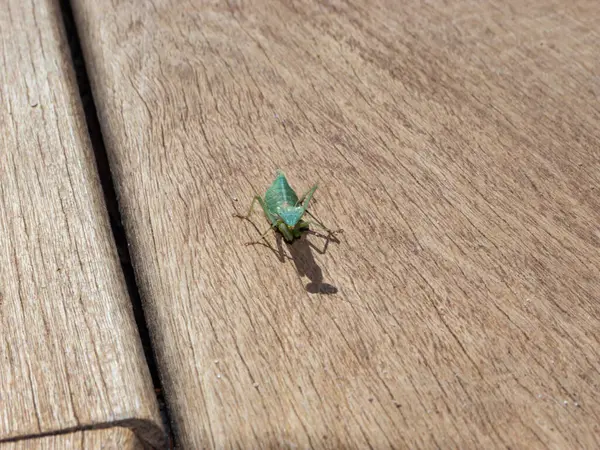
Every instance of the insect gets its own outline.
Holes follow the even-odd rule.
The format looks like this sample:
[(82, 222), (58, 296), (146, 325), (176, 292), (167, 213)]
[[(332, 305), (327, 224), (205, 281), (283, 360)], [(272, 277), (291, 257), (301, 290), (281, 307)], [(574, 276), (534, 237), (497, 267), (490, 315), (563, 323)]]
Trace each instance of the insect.
[[(260, 236), (259, 240), (250, 244), (260, 242), (271, 229), (278, 230), (287, 242), (291, 242), (295, 239), (301, 237), (303, 233), (309, 229), (310, 224), (314, 224), (326, 231), (331, 235), (343, 230), (332, 231), (324, 225), (312, 214), (307, 209), (309, 203), (313, 195), (317, 188), (317, 184), (311, 187), (302, 197), (298, 198), (296, 193), (289, 184), (283, 171), (278, 170), (276, 174), (276, 178), (266, 192), (263, 199), (260, 195), (256, 195), (253, 199), (248, 212), (245, 216), (236, 214), (235, 216), (247, 220), (252, 213), (255, 205), (258, 202), (262, 208), (266, 217), (270, 223), (269, 228)], [(302, 218), (306, 212), (313, 220), (308, 222)]]

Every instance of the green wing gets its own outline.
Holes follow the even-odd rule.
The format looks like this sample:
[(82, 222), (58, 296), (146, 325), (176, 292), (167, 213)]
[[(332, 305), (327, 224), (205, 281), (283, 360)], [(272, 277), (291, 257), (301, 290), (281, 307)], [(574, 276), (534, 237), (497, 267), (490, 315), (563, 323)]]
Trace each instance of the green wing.
[(278, 170), (277, 175), (271, 186), (268, 189), (265, 194), (265, 201), (267, 208), (271, 214), (276, 214), (278, 209), (296, 205), (298, 201), (297, 195), (289, 184), (283, 171)]

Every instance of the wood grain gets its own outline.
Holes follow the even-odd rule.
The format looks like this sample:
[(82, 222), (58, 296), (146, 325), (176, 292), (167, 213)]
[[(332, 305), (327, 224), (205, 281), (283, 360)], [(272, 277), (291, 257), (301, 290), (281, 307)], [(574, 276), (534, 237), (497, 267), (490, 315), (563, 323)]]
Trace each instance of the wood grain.
[[(152, 1), (106, 2), (75, 0), (74, 7), (128, 233), (177, 436), (183, 447), (250, 448), (595, 448), (600, 445), (599, 334), (600, 301), (599, 94), (600, 3), (591, 0), (489, 1), (408, 2), (349, 0), (279, 2), (266, 0), (251, 2)], [(313, 211), (328, 225), (345, 229), (345, 234), (322, 255), (310, 247), (325, 245), (316, 235), (284, 248), (284, 264), (266, 247), (241, 245), (259, 235), (252, 225), (232, 219), (232, 213), (245, 210), (254, 194), (264, 192), (278, 167), (284, 169), (299, 192), (320, 180)], [(262, 231), (266, 220), (256, 213), (255, 224)]]
[(161, 446), (161, 422), (149, 373), (145, 361), (112, 236), (83, 116), (57, 1), (49, 0), (26, 2), (8, 0), (0, 9), (0, 207), (0, 441), (8, 439), (115, 422), (138, 429), (141, 439)]
[(126, 428), (114, 427), (113, 428), (81, 431), (76, 432), (30, 439), (26, 439), (13, 442), (0, 443), (0, 450), (93, 450), (97, 449), (108, 450), (112, 449), (117, 450), (143, 450), (145, 447), (132, 431)]

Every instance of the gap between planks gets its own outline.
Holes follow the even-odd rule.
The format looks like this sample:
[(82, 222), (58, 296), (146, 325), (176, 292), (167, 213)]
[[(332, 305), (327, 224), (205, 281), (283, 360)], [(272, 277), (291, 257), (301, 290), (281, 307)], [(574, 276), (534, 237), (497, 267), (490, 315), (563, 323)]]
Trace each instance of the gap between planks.
[[(169, 442), (173, 443), (173, 436), (170, 426), (170, 417), (163, 393), (162, 384), (158, 373), (154, 351), (152, 347), (141, 299), (129, 253), (129, 246), (122, 222), (107, 154), (94, 100), (90, 85), (84, 56), (82, 52), (77, 28), (73, 16), (70, 0), (59, 0), (60, 8), (70, 50), (70, 54), (77, 81), (78, 88), (97, 168), (106, 205), (109, 215), (111, 230), (118, 251), (119, 259), (126, 283), (147, 364), (149, 368), (160, 409), (162, 419), (169, 438)], [(117, 426), (119, 421), (98, 426), (62, 430), (60, 433), (52, 433), (26, 437), (27, 438), (89, 430)]]

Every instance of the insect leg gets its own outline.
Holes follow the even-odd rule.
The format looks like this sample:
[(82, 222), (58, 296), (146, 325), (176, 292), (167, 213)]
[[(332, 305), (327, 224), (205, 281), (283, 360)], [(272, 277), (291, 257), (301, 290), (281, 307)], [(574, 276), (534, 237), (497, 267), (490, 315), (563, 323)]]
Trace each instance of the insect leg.
[(318, 186), (316, 183), (315, 185), (310, 188), (306, 193), (301, 196), (296, 205), (298, 205), (296, 206), (302, 205), (306, 208)]
[(277, 226), (280, 232), (284, 237), (287, 242), (291, 242), (295, 239), (293, 235), (289, 230), (285, 223), (281, 223)]
[(341, 229), (335, 230), (331, 230), (328, 228), (317, 219), (310, 211), (306, 210), (307, 214), (315, 220), (311, 221), (307, 221), (306, 223), (319, 225), (318, 226), (321, 228), (331, 234), (341, 233), (344, 231)]
[(270, 230), (271, 232), (272, 226), (268, 226), (270, 227), (262, 233), (259, 238), (255, 241), (250, 242), (245, 244), (245, 245), (249, 246), (250, 245), (260, 244), (263, 239), (267, 245), (272, 249), (274, 250), (270, 244), (268, 242), (265, 237)]
[(266, 207), (262, 198), (258, 195), (256, 195), (253, 199), (247, 214), (246, 215), (234, 214), (234, 216), (240, 218), (244, 219), (248, 219), (252, 213), (256, 202), (258, 202), (267, 216), (268, 218)]

